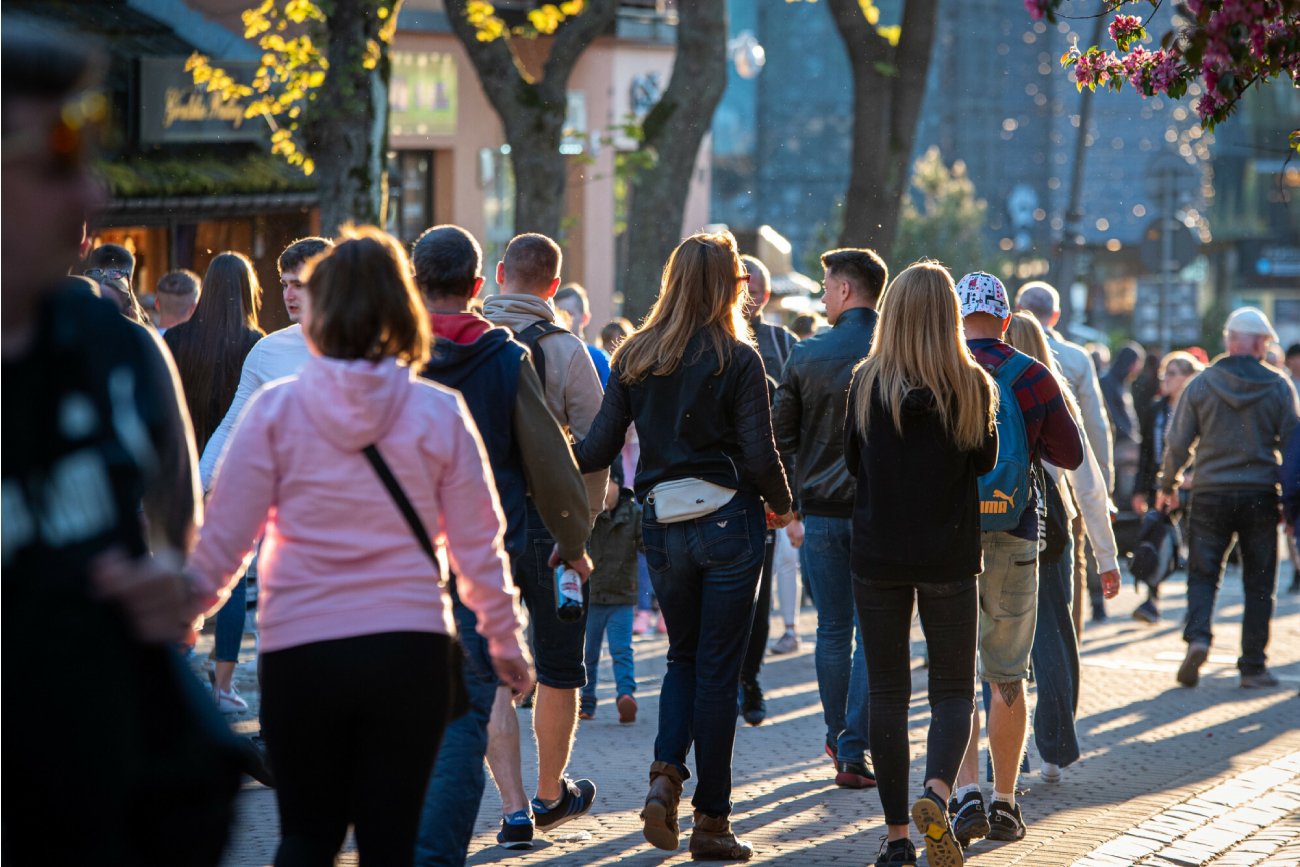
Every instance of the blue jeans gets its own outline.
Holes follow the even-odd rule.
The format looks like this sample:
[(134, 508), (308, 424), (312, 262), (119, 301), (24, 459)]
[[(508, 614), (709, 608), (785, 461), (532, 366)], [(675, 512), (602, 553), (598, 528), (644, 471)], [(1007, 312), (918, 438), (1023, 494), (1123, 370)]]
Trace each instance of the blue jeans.
[(487, 642), (476, 632), (476, 616), (454, 596), (454, 579), (447, 584), (453, 595), (453, 610), (465, 658), (463, 671), (469, 707), (468, 713), (447, 725), (427, 787), (415, 851), (415, 866), (420, 867), (461, 867), (465, 862), (485, 784), (484, 759), (488, 743), (488, 724), (498, 684), (487, 649)]
[(835, 747), (839, 761), (862, 762), (869, 747), (869, 698), (867, 668), (855, 601), (850, 556), (852, 519), (809, 515), (804, 518), (805, 539), (800, 549), (801, 568), (818, 614), (816, 635), (815, 664), (827, 733), (826, 743)]
[(1064, 767), (1076, 761), (1080, 755), (1075, 720), (1078, 705), (1080, 674), (1079, 650), (1072, 612), (1074, 557), (1072, 539), (1068, 539), (1060, 560), (1054, 563), (1040, 562), (1035, 636), (1031, 653), (1037, 696), (1033, 727), (1036, 745), (1043, 760)]
[(596, 695), (599, 662), (603, 639), (607, 634), (609, 641), (609, 651), (616, 683), (617, 695), (634, 695), (636, 688), (634, 673), (634, 656), (632, 648), (632, 632), (634, 613), (634, 605), (618, 605), (590, 604), (587, 616), (586, 653), (585, 664), (587, 675), (587, 682), (581, 693), (581, 709), (590, 712), (595, 710), (597, 702)]
[(649, 611), (654, 608), (654, 592), (644, 553), (640, 552), (638, 556), (638, 596), (637, 609)]
[(245, 629), (247, 610), (247, 577), (241, 577), (232, 588), (229, 598), (216, 615), (213, 659), (220, 662), (237, 662)]
[(1193, 493), (1187, 528), (1189, 544), (1187, 621), (1184, 634), (1185, 641), (1211, 643), (1214, 604), (1225, 561), (1235, 533), (1241, 551), (1244, 600), (1241, 655), (1237, 666), (1243, 674), (1259, 673), (1266, 669), (1266, 650), (1274, 604), (1277, 564), (1278, 496), (1272, 492), (1243, 490), (1227, 492), (1212, 491)]
[(654, 520), (654, 506), (646, 506), (642, 535), (648, 564), (668, 634), (667, 669), (662, 682), (654, 759), (673, 764), (687, 778), (686, 758), (693, 744), (698, 778), (693, 807), (711, 817), (729, 817), (731, 810), (732, 766), (740, 669), (750, 631), (764, 552), (765, 521), (761, 502), (755, 494), (738, 493), (727, 505), (702, 518), (666, 524)]

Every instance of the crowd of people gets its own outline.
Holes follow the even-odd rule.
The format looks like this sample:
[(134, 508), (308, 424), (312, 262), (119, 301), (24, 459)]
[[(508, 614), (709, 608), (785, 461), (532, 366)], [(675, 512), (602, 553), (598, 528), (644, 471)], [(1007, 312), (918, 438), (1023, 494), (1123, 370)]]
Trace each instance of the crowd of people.
[[(887, 826), (876, 865), (916, 865), (915, 825), (932, 867), (959, 865), (975, 840), (1020, 841), (1027, 830), (1017, 791), (1030, 728), (1049, 783), (1076, 761), (1082, 590), (1094, 591), (1094, 618), (1121, 585), (1112, 494), (1159, 530), (1180, 524), (1188, 542), (1187, 650), (1176, 681), (1194, 687), (1210, 650), (1215, 595), (1235, 539), (1245, 592), (1239, 681), (1245, 689), (1277, 686), (1266, 657), (1277, 570), (1279, 520), (1300, 521), (1300, 451), (1294, 383), (1266, 360), (1278, 337), (1263, 312), (1241, 307), (1224, 323), (1224, 354), (1213, 361), (1180, 351), (1147, 366), (1138, 347), (1124, 347), (1100, 377), (1091, 353), (1061, 336), (1056, 289), (1035, 281), (1012, 296), (997, 277), (920, 260), (895, 275), (872, 249), (835, 249), (821, 255), (826, 325), (801, 336), (765, 319), (771, 275), (726, 232), (693, 233), (670, 254), (654, 306), (639, 325), (616, 319), (589, 345), (590, 305), (581, 285), (562, 286), (563, 252), (551, 237), (518, 234), (488, 279), (479, 242), (458, 225), (432, 226), (408, 248), (375, 226), (293, 241), (277, 260), (289, 326), (266, 336), (258, 324), (262, 285), (244, 253), (220, 252), (203, 275), (172, 271), (157, 286), (154, 321), (137, 300), (131, 251), (108, 244), (83, 252), (84, 220), (96, 203), (86, 164), (94, 133), (96, 57), (79, 44), (19, 27), (4, 30), (4, 358), (7, 455), (3, 515), (6, 649), (21, 647), (22, 667), (6, 665), (6, 696), (24, 695), (39, 745), (5, 730), (6, 781), (21, 779), (25, 796), (5, 803), (6, 857), (24, 863), (217, 864), (242, 772), (275, 786), (282, 867), (331, 864), (352, 827), (363, 864), (463, 865), (490, 772), (502, 804), (497, 843), (517, 850), (598, 808), (597, 782), (569, 772), (580, 721), (600, 714), (595, 680), (603, 644), (609, 646), (619, 722), (638, 720), (633, 634), (658, 629), (668, 641), (642, 819), (645, 841), (664, 851), (682, 846), (685, 784), (694, 777), (688, 850), (696, 859), (749, 860), (755, 851), (731, 824), (736, 722), (764, 723), (763, 656), (797, 650), (803, 579), (816, 612), (815, 664), (834, 784), (878, 791)], [(234, 736), (219, 714), (249, 709), (232, 680), (245, 628), (247, 571), (256, 559), (261, 747)], [(922, 793), (911, 798), (909, 727), (913, 612), (924, 630), (930, 715)], [(205, 618), (215, 618), (212, 682), (203, 685), (185, 662)], [(519, 703), (530, 702), (537, 780), (524, 781)], [(1159, 574), (1135, 617), (1157, 621)], [(981, 739), (990, 750), (992, 790), (979, 785)], [(786, 630), (768, 645), (774, 592)], [(66, 833), (69, 789), (76, 788), (78, 834)], [(1300, 371), (1300, 347), (1282, 361)]]

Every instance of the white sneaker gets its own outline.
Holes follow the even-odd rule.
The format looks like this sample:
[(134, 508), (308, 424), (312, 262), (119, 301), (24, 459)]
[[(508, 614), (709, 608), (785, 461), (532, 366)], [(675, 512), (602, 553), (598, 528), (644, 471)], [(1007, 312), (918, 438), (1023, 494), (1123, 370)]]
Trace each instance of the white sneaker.
[(1062, 767), (1048, 762), (1043, 762), (1040, 768), (1040, 774), (1044, 781), (1050, 783), (1055, 783), (1060, 781), (1062, 776)]
[(226, 714), (231, 714), (247, 712), (249, 708), (248, 704), (239, 694), (233, 684), (229, 691), (214, 689), (214, 697), (219, 711)]

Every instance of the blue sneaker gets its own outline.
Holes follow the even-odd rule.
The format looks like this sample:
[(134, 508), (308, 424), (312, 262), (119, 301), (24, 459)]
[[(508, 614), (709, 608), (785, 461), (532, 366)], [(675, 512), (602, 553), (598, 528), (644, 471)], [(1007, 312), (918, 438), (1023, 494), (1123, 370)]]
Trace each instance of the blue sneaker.
[(562, 781), (564, 791), (559, 803), (549, 809), (536, 797), (531, 802), (531, 808), (535, 818), (536, 827), (541, 830), (548, 831), (587, 813), (593, 805), (596, 793), (596, 787), (592, 781), (585, 779), (575, 781), (565, 777)]
[(521, 810), (502, 817), (501, 828), (497, 836), (498, 845), (503, 848), (513, 850), (524, 850), (533, 848), (533, 819), (526, 810)]

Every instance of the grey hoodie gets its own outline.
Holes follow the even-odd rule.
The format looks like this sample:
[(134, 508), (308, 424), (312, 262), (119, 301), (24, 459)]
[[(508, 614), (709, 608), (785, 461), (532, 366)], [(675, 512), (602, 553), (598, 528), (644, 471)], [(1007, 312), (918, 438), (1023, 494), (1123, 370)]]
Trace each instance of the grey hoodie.
[(1279, 452), (1297, 425), (1298, 404), (1295, 389), (1283, 375), (1248, 356), (1222, 356), (1189, 383), (1178, 404), (1169, 435), (1158, 483), (1160, 490), (1169, 492), (1182, 482), (1181, 473), (1191, 459), (1193, 446), (1196, 466), (1195, 491), (1275, 490), (1279, 480)]
[[(537, 344), (546, 356), (546, 379), (543, 389), (548, 407), (562, 428), (578, 441), (586, 436), (602, 404), (603, 392), (599, 377), (584, 343), (570, 332), (545, 336)], [(482, 314), (492, 323), (507, 327), (517, 334), (539, 320), (555, 322), (556, 311), (549, 301), (533, 295), (504, 293), (485, 297)], [(603, 511), (608, 472), (604, 471), (584, 475), (584, 483), (587, 488), (591, 523)]]

